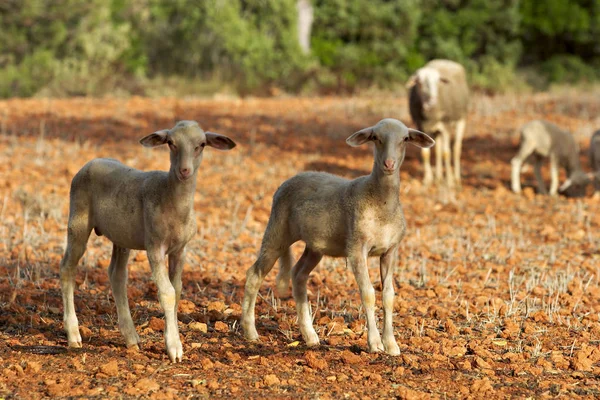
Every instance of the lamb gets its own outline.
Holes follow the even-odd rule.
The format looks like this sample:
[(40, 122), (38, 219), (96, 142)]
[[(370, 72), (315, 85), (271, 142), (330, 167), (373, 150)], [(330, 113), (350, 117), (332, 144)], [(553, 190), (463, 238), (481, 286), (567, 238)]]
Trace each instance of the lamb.
[[(405, 157), (406, 144), (410, 143), (422, 148), (428, 148), (434, 145), (434, 140), (422, 132), (408, 128), (400, 121), (393, 119), (383, 119), (374, 126), (360, 130), (346, 139), (348, 145), (355, 147), (371, 141), (374, 145), (374, 162), (371, 174), (350, 180), (322, 172), (303, 172), (284, 182), (274, 194), (272, 209), (257, 260), (248, 270), (242, 309), (241, 323), (245, 337), (253, 342), (259, 338), (255, 325), (255, 303), (259, 288), (266, 275), (272, 268), (276, 260), (280, 258), (280, 271), (277, 277), (277, 287), (280, 293), (288, 288), (291, 275), (293, 297), (296, 303), (299, 327), (303, 338), (308, 346), (319, 345), (319, 338), (313, 327), (308, 304), (306, 284), (310, 273), (325, 255), (335, 257), (346, 257), (356, 279), (367, 319), (369, 351), (374, 352), (385, 351), (392, 355), (398, 355), (400, 351), (393, 334), (392, 317), (394, 295), (393, 274), (396, 266), (398, 246), (406, 231), (406, 225), (399, 197), (400, 178), (399, 169)], [(367, 260), (368, 256), (378, 256), (380, 260), (380, 270), (383, 287), (382, 298), (384, 313), (383, 343), (377, 329), (374, 311), (375, 295), (368, 273)], [(306, 245), (304, 252), (292, 270), (292, 257), (290, 246), (301, 239)]]
[[(436, 179), (439, 183), (443, 180), (442, 161), (443, 157), (446, 180), (448, 187), (461, 186), (461, 173), (460, 162), (462, 147), (462, 142), (465, 129), (469, 102), (469, 89), (467, 83), (465, 70), (463, 66), (453, 61), (440, 59), (431, 61), (414, 73), (409, 79), (406, 86), (409, 91), (409, 110), (413, 121), (419, 130), (434, 136), (439, 133), (440, 137), (439, 144), (436, 148)], [(433, 177), (430, 162), (430, 149), (425, 147), (421, 150), (424, 167), (424, 183), (427, 187), (432, 183)], [(454, 173), (451, 164), (451, 137), (454, 132), (453, 158), (454, 164)]]
[(595, 171), (594, 184), (594, 198), (600, 198), (600, 130), (597, 130), (593, 135), (590, 141), (590, 162), (592, 171)]
[[(66, 250), (60, 266), (60, 277), (64, 308), (64, 326), (70, 347), (82, 347), (74, 303), (73, 291), (77, 264), (85, 251), (87, 242), (92, 229), (99, 235), (104, 235), (113, 242), (113, 250), (108, 272), (117, 310), (119, 327), (128, 348), (137, 348), (140, 341), (131, 318), (126, 287), (128, 276), (127, 263), (131, 249), (146, 250), (152, 271), (152, 277), (158, 288), (158, 297), (165, 314), (165, 339), (168, 356), (172, 362), (182, 361), (183, 352), (177, 324), (177, 309), (182, 287), (181, 279), (186, 245), (197, 231), (193, 205), (197, 174), (206, 145), (223, 150), (232, 149), (236, 144), (228, 137), (215, 133), (203, 131), (195, 121), (180, 121), (171, 129), (161, 130), (144, 137), (139, 142), (147, 148), (168, 144), (171, 163), (169, 172), (159, 171), (144, 172), (128, 167), (113, 159), (95, 159), (87, 163), (74, 177), (71, 184), (67, 244)], [(168, 256), (168, 274), (166, 267), (166, 256)]]
[[(541, 175), (541, 162), (547, 157), (550, 161), (550, 172), (551, 178), (550, 195), (555, 196), (559, 192), (567, 192), (571, 195), (577, 196), (584, 192), (587, 184), (593, 179), (593, 175), (582, 171), (579, 160), (579, 147), (570, 133), (561, 129), (554, 124), (544, 120), (534, 120), (524, 125), (520, 130), (520, 147), (516, 155), (512, 160), (511, 184), (513, 192), (521, 193), (520, 174), (523, 163), (531, 155), (534, 159), (534, 169), (539, 193), (547, 194), (547, 191)], [(563, 167), (567, 174), (567, 179), (559, 188), (559, 167)]]

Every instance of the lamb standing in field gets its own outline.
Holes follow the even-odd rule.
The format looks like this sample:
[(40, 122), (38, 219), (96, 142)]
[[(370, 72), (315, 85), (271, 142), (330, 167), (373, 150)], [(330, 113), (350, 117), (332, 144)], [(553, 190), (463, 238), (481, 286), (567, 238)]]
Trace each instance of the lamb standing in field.
[(595, 173), (594, 182), (594, 198), (600, 198), (600, 129), (593, 134), (593, 135), (590, 141), (590, 160), (592, 171), (596, 172)]
[[(408, 81), (406, 86), (409, 91), (409, 108), (411, 116), (418, 129), (431, 135), (439, 134), (440, 138), (436, 147), (436, 181), (443, 181), (442, 161), (443, 156), (447, 185), (451, 187), (461, 184), (461, 173), (460, 162), (462, 147), (462, 142), (466, 124), (469, 100), (469, 92), (464, 66), (449, 60), (432, 60), (413, 74)], [(430, 161), (430, 149), (424, 147), (421, 151), (424, 167), (424, 185), (431, 185), (433, 178)], [(450, 158), (451, 152), (451, 140), (454, 131), (453, 159), (454, 163), (454, 172), (453, 172)]]
[[(563, 192), (569, 191), (572, 195), (577, 196), (584, 192), (586, 186), (593, 178), (593, 174), (587, 174), (582, 171), (579, 160), (579, 148), (572, 135), (568, 132), (561, 129), (554, 124), (544, 120), (534, 120), (524, 125), (520, 131), (520, 147), (517, 154), (511, 161), (512, 166), (511, 181), (512, 190), (516, 193), (521, 193), (520, 174), (523, 163), (530, 156), (534, 158), (534, 170), (539, 192), (546, 195), (547, 191), (541, 173), (541, 163), (546, 158), (550, 159), (550, 172), (551, 178), (550, 195), (556, 195), (558, 191)], [(559, 189), (559, 167), (563, 167), (567, 174), (567, 179)]]
[[(185, 246), (197, 231), (193, 205), (198, 168), (206, 145), (225, 151), (235, 147), (235, 143), (226, 136), (204, 131), (193, 121), (179, 121), (174, 128), (156, 132), (141, 139), (140, 143), (147, 148), (165, 144), (169, 145), (171, 165), (169, 172), (159, 171), (144, 172), (128, 167), (113, 159), (95, 159), (86, 164), (74, 177), (71, 184), (67, 246), (60, 270), (64, 309), (64, 325), (70, 347), (81, 347), (82, 343), (74, 304), (73, 291), (77, 264), (85, 251), (87, 242), (92, 229), (99, 235), (104, 235), (113, 242), (113, 251), (108, 273), (117, 309), (119, 326), (128, 347), (137, 347), (140, 341), (131, 318), (126, 286), (128, 277), (127, 261), (131, 249), (146, 250), (152, 271), (152, 276), (158, 288), (159, 300), (165, 314), (165, 339), (167, 352), (172, 362), (181, 361), (183, 353), (177, 325), (177, 309), (182, 287), (181, 276), (184, 263)], [(168, 254), (168, 273), (165, 265)]]
[[(384, 119), (374, 126), (356, 132), (345, 141), (353, 147), (369, 142), (374, 143), (374, 162), (371, 174), (350, 180), (322, 172), (309, 172), (301, 173), (284, 182), (275, 193), (271, 213), (257, 260), (248, 271), (242, 308), (242, 326), (246, 339), (257, 340), (258, 334), (255, 325), (255, 302), (261, 283), (276, 261), (280, 259), (280, 271), (277, 277), (277, 287), (280, 293), (288, 289), (291, 272), (292, 289), (297, 308), (299, 328), (307, 346), (319, 345), (319, 338), (313, 327), (308, 303), (306, 286), (309, 275), (324, 255), (335, 257), (346, 257), (358, 283), (362, 302), (367, 318), (369, 350), (373, 352), (385, 350), (388, 354), (397, 355), (400, 351), (393, 334), (392, 317), (394, 296), (393, 273), (396, 265), (398, 246), (405, 234), (406, 225), (399, 197), (400, 178), (399, 169), (404, 159), (406, 144), (410, 143), (422, 148), (434, 146), (435, 141), (424, 133), (408, 128), (396, 119)], [(379, 256), (384, 314), (383, 343), (377, 329), (374, 311), (375, 293), (369, 279), (366, 259), (370, 256)], [(304, 241), (306, 246), (303, 254), (291, 271), (292, 262), (291, 245), (300, 240)]]

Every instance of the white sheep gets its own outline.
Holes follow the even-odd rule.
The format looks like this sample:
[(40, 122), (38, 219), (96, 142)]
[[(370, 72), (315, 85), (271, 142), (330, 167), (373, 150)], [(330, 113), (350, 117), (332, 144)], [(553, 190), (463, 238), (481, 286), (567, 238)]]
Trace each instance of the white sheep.
[[(520, 146), (518, 151), (511, 161), (512, 168), (511, 175), (511, 188), (516, 193), (521, 193), (520, 175), (523, 164), (528, 158), (533, 158), (535, 175), (539, 193), (547, 194), (547, 190), (541, 174), (541, 164), (544, 159), (549, 159), (551, 180), (550, 189), (550, 195), (554, 196), (559, 192), (569, 192), (573, 195), (580, 195), (593, 178), (593, 174), (585, 173), (581, 168), (579, 157), (579, 147), (570, 133), (561, 129), (553, 123), (543, 120), (536, 120), (526, 123), (520, 130)], [(563, 167), (568, 175), (566, 180), (559, 188), (559, 167)]]
[[(376, 352), (385, 350), (388, 354), (397, 355), (400, 351), (393, 334), (392, 317), (394, 296), (393, 273), (396, 266), (398, 246), (405, 234), (406, 225), (399, 197), (400, 178), (399, 169), (404, 159), (406, 144), (410, 143), (419, 147), (428, 148), (434, 145), (434, 140), (422, 132), (407, 128), (403, 123), (394, 119), (384, 119), (374, 126), (358, 131), (345, 140), (352, 147), (369, 142), (374, 143), (374, 162), (371, 174), (352, 180), (321, 172), (309, 172), (301, 173), (284, 182), (274, 194), (271, 213), (257, 260), (248, 270), (242, 309), (242, 326), (246, 339), (257, 340), (258, 334), (255, 325), (255, 304), (258, 291), (266, 275), (272, 268), (276, 260), (280, 259), (280, 271), (277, 277), (277, 286), (280, 291), (288, 287), (291, 274), (293, 296), (296, 302), (300, 332), (308, 346), (319, 345), (319, 339), (313, 327), (308, 305), (306, 284), (310, 273), (317, 265), (323, 256), (345, 257), (356, 278), (367, 319), (369, 351)], [(383, 343), (377, 328), (374, 311), (375, 295), (367, 267), (368, 256), (378, 256), (383, 287), (382, 298), (384, 313)], [(304, 241), (306, 245), (304, 252), (292, 270), (292, 257), (290, 246), (300, 240)]]
[[(141, 139), (140, 143), (147, 148), (168, 144), (170, 151), (171, 166), (169, 172), (159, 171), (143, 172), (126, 166), (116, 160), (99, 158), (88, 162), (74, 177), (71, 183), (67, 246), (60, 268), (60, 275), (64, 309), (64, 325), (70, 347), (81, 347), (82, 341), (79, 331), (73, 296), (76, 266), (84, 253), (91, 230), (113, 241), (113, 250), (109, 270), (110, 281), (117, 309), (119, 328), (128, 347), (137, 347), (140, 341), (131, 318), (126, 287), (128, 276), (127, 262), (131, 249), (146, 250), (152, 271), (152, 276), (157, 285), (160, 303), (165, 313), (165, 339), (168, 356), (172, 362), (181, 361), (183, 353), (177, 325), (177, 306), (180, 298), (182, 285), (181, 280), (186, 245), (197, 231), (193, 205), (197, 174), (206, 144), (225, 151), (235, 147), (235, 143), (226, 136), (204, 131), (193, 121), (179, 121), (174, 128), (155, 132)], [(168, 255), (168, 271), (166, 265)]]
[[(417, 70), (409, 79), (406, 86), (409, 91), (409, 110), (412, 118), (418, 129), (431, 135), (439, 135), (438, 146), (436, 146), (436, 181), (443, 181), (442, 158), (446, 172), (446, 181), (448, 186), (461, 185), (461, 174), (460, 161), (469, 101), (469, 92), (464, 66), (449, 60), (432, 60), (423, 67)], [(430, 161), (430, 149), (425, 148), (421, 150), (424, 167), (424, 185), (431, 185), (433, 178)], [(452, 135), (454, 140), (453, 152), (454, 170), (451, 164), (451, 145)]]

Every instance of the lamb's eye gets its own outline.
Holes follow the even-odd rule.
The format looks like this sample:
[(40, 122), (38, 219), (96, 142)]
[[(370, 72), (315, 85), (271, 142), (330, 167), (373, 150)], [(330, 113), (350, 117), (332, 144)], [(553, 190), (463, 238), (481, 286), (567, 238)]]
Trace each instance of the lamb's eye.
[(203, 149), (205, 147), (206, 143), (201, 143), (200, 147), (201, 146)]
[(404, 139), (405, 142), (409, 140), (409, 138), (407, 135)]
[(170, 149), (172, 150), (176, 150), (177, 148), (171, 140), (167, 141), (167, 143)]

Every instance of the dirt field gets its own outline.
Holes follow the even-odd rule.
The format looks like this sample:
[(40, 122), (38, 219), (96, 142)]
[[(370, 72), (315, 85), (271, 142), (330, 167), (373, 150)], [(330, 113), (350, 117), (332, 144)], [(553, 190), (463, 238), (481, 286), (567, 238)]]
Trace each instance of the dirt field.
[[(401, 171), (401, 194), (409, 231), (401, 246), (397, 275), (394, 325), (402, 354), (397, 357), (367, 353), (365, 324), (356, 283), (344, 260), (325, 258), (309, 280), (309, 297), (322, 346), (309, 349), (303, 345), (296, 325), (294, 301), (273, 295), (276, 270), (267, 277), (257, 303), (259, 343), (247, 343), (241, 336), (239, 321), (246, 269), (253, 263), (270, 210), (272, 195), (280, 183), (301, 170), (322, 170), (353, 178), (370, 172), (372, 157), (370, 147), (352, 148), (345, 144), (345, 137), (388, 116), (410, 122), (404, 97), (240, 100), (226, 99), (204, 100), (147, 99), (109, 100), (8, 100), (0, 103), (0, 398), (80, 397), (217, 398), (503, 398), (600, 397), (600, 224), (599, 203), (588, 196), (582, 199), (553, 198), (534, 194), (532, 170), (523, 174), (524, 193), (520, 197), (509, 192), (510, 162), (518, 144), (515, 128), (534, 118), (548, 118), (574, 133), (582, 148), (581, 161), (589, 168), (586, 152), (592, 130), (600, 128), (600, 98), (591, 94), (566, 92), (531, 96), (477, 97), (473, 101), (463, 152), (464, 189), (454, 195), (440, 189), (422, 187), (418, 150), (411, 147)], [(168, 169), (168, 149), (144, 149), (136, 140), (156, 130), (172, 127), (180, 119), (196, 119), (204, 128), (231, 136), (239, 145), (232, 152), (207, 151), (199, 173), (195, 204), (199, 229), (189, 246), (178, 325), (184, 342), (184, 363), (170, 364), (163, 343), (164, 323), (145, 253), (134, 251), (130, 263), (129, 301), (143, 347), (139, 352), (128, 351), (117, 327), (117, 315), (106, 272), (112, 247), (108, 239), (92, 235), (77, 278), (76, 305), (85, 347), (69, 352), (62, 326), (62, 304), (58, 274), (65, 241), (70, 179), (85, 162), (96, 157), (112, 157), (140, 170)], [(370, 273), (378, 292), (377, 310), (381, 317), (377, 260), (372, 258)], [(296, 244), (296, 257), (304, 246)]]

